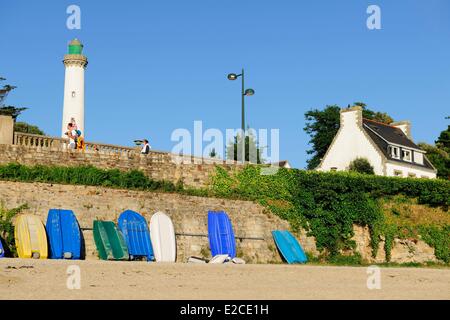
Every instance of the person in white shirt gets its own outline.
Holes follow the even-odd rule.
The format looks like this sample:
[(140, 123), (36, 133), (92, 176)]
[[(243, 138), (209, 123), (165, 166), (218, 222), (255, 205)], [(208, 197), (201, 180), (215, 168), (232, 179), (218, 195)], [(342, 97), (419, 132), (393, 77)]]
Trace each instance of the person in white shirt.
[(149, 143), (147, 139), (144, 139), (143, 142), (143, 148), (141, 150), (141, 154), (148, 154), (150, 152), (151, 146), (150, 147)]
[(68, 136), (69, 140), (69, 149), (76, 149), (76, 136), (77, 138), (76, 130), (73, 130), (73, 128), (72, 123), (69, 123), (67, 127), (68, 130), (65, 134)]

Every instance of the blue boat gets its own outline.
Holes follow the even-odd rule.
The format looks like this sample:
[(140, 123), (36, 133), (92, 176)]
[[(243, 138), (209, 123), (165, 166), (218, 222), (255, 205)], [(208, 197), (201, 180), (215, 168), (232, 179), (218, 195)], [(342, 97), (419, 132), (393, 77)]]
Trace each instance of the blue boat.
[(75, 215), (72, 210), (53, 209), (49, 209), (46, 226), (49, 244), (49, 257), (52, 259), (81, 259), (81, 233), (79, 225)]
[(154, 255), (150, 238), (150, 234), (147, 222), (143, 216), (136, 212), (130, 210), (126, 210), (119, 216), (118, 223), (119, 230), (121, 231), (124, 239), (127, 245), (129, 254), (132, 260), (137, 258), (144, 257), (149, 261), (154, 260)]
[(225, 212), (221, 211), (208, 211), (208, 235), (211, 252), (213, 257), (220, 254), (228, 254), (232, 258), (236, 257), (236, 247), (235, 238), (231, 222), (228, 216)]
[(5, 253), (2, 243), (1, 238), (0, 240), (0, 258), (3, 258)]
[(290, 264), (299, 263), (303, 263), (307, 262), (307, 258), (302, 248), (296, 238), (288, 231), (281, 231), (277, 230), (272, 232), (273, 237), (277, 246), (285, 260)]

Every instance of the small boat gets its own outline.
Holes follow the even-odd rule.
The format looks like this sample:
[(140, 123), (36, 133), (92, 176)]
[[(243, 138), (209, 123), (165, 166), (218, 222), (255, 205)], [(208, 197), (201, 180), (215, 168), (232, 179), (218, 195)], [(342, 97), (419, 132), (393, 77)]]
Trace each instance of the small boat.
[(20, 258), (26, 258), (47, 259), (48, 254), (47, 238), (45, 228), (38, 216), (27, 214), (18, 216), (15, 225), (15, 242), (18, 254)]
[(284, 231), (277, 230), (272, 232), (273, 237), (277, 246), (285, 260), (290, 264), (299, 263), (303, 263), (307, 262), (307, 257), (297, 239), (288, 231), (284, 230)]
[(0, 240), (0, 258), (3, 258), (5, 253), (2, 243), (1, 238)]
[(105, 260), (129, 260), (129, 256), (127, 247), (124, 239), (121, 233), (117, 228), (113, 221), (106, 221), (94, 220), (93, 225), (93, 232), (94, 240), (100, 259)]
[(232, 226), (231, 221), (228, 216), (224, 211), (208, 211), (208, 235), (211, 252), (212, 256), (214, 257), (218, 255), (228, 255), (232, 259), (236, 257), (236, 245), (235, 238)]
[(80, 259), (81, 255), (81, 234), (78, 222), (72, 210), (50, 209), (47, 218), (46, 229), (50, 247), (49, 254), (51, 259)]
[(150, 234), (147, 222), (143, 216), (136, 212), (130, 210), (126, 210), (119, 216), (118, 221), (118, 227), (120, 231), (121, 231), (127, 245), (131, 261), (137, 258), (145, 257), (149, 261), (154, 260), (154, 256), (150, 236)]
[(175, 233), (173, 224), (171, 220), (165, 213), (161, 212), (157, 212), (151, 217), (150, 226), (150, 235), (154, 253), (155, 260), (158, 262), (176, 262), (176, 246)]

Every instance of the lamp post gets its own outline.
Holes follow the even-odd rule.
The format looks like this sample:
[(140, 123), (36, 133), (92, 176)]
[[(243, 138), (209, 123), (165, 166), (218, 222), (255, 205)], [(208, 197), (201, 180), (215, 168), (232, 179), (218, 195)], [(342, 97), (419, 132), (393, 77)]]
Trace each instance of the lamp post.
[(238, 77), (241, 77), (242, 83), (241, 96), (242, 102), (241, 117), (242, 117), (241, 124), (244, 137), (245, 135), (245, 96), (250, 96), (254, 95), (255, 91), (251, 88), (245, 89), (244, 78), (244, 69), (242, 69), (242, 73), (240, 74), (236, 74), (232, 73), (228, 74), (227, 78), (230, 80), (237, 80)]

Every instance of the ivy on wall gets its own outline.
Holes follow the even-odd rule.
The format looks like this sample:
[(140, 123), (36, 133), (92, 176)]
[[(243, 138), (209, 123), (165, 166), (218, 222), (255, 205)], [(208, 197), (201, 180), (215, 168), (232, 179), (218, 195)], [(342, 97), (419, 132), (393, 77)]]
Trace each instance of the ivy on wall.
[[(408, 198), (414, 198), (421, 204), (441, 207), (447, 211), (450, 203), (450, 182), (442, 180), (411, 179), (364, 175), (346, 172), (326, 173), (280, 168), (276, 175), (261, 175), (259, 166), (247, 166), (241, 171), (231, 174), (220, 167), (216, 167), (216, 174), (211, 177), (210, 188), (216, 196), (249, 199), (260, 203), (282, 218), (288, 220), (293, 228), (303, 227), (316, 239), (318, 250), (327, 249), (331, 257), (338, 255), (341, 250), (353, 248), (355, 244), (351, 239), (353, 235), (353, 224), (367, 225), (371, 233), (371, 245), (375, 256), (381, 236), (383, 237), (387, 260), (389, 261), (394, 238), (399, 236), (400, 229), (397, 225), (386, 222), (378, 200), (386, 197), (402, 195)], [(436, 257), (449, 263), (449, 250), (448, 241), (443, 240), (450, 238), (449, 227), (432, 229), (424, 226), (420, 231), (424, 234), (423, 239), (430, 245), (436, 248)]]

